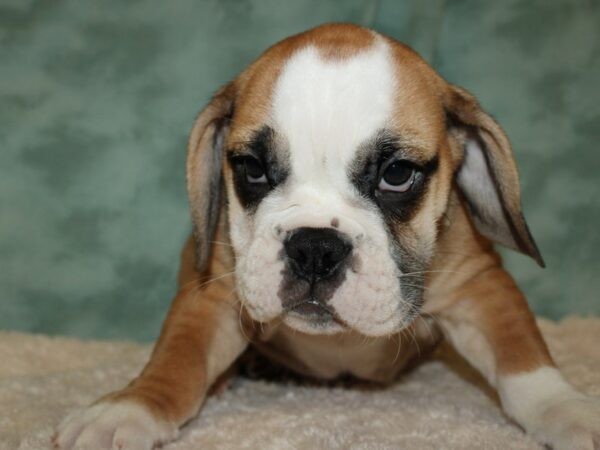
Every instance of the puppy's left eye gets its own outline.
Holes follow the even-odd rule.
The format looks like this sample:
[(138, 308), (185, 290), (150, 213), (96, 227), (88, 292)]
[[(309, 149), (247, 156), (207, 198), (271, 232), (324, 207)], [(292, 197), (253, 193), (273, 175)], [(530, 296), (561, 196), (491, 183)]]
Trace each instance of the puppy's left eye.
[(383, 172), (378, 187), (379, 191), (403, 192), (407, 192), (412, 186), (415, 179), (415, 168), (403, 161), (395, 161), (387, 166)]
[(258, 184), (267, 183), (266, 174), (261, 163), (257, 159), (253, 157), (245, 157), (243, 164), (244, 170), (246, 177), (247, 182), (254, 184)]

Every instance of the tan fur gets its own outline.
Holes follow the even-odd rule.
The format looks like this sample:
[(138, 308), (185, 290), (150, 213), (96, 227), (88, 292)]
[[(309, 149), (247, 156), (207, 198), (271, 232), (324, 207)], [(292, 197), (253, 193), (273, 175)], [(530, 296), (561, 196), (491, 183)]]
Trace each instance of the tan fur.
[(196, 260), (193, 241), (190, 237), (183, 249), (179, 277), (179, 291), (173, 302), (150, 360), (140, 375), (121, 391), (111, 394), (105, 398), (111, 401), (128, 400), (143, 404), (150, 409), (157, 418), (180, 424), (197, 412), (207, 391), (220, 374), (224, 372), (245, 349), (252, 335), (251, 328), (243, 328), (239, 308), (235, 300), (233, 278), (230, 273), (232, 262), (230, 252), (220, 244), (213, 244), (213, 257), (207, 270), (201, 274), (195, 268)]
[[(262, 327), (249, 324), (234, 290), (233, 264), (223, 211), (215, 241), (203, 254), (211, 253), (210, 262), (204, 274), (196, 271), (197, 255), (191, 238), (183, 250), (179, 280), (180, 289), (173, 303), (150, 361), (138, 378), (123, 390), (108, 397), (112, 402), (126, 398), (147, 406), (156, 416), (181, 425), (197, 413), (211, 383), (235, 361), (250, 340), (266, 354), (302, 373), (328, 379), (344, 373), (380, 382), (388, 382), (395, 378), (402, 366), (422, 350), (437, 343), (440, 333), (444, 333), (463, 355), (484, 373), (493, 385), (499, 377), (530, 371), (553, 363), (523, 296), (511, 278), (503, 269), (490, 241), (479, 234), (454, 183), (454, 172), (461, 162), (460, 137), (447, 133), (445, 107), (471, 126), (481, 126), (485, 131), (484, 139), (497, 150), (494, 156), (499, 171), (511, 180), (518, 180), (508, 141), (496, 123), (482, 111), (469, 94), (445, 82), (413, 51), (395, 41), (385, 38), (391, 46), (399, 80), (396, 96), (395, 120), (390, 126), (407, 138), (416, 155), (427, 160), (438, 154), (439, 167), (420, 210), (408, 226), (398, 226), (397, 232), (416, 236), (425, 224), (435, 223), (435, 235), (428, 244), (433, 259), (427, 271), (423, 313), (428, 319), (419, 318), (409, 329), (386, 340), (363, 341), (362, 337), (349, 333), (337, 338), (299, 335), (284, 327)], [(229, 118), (227, 144), (233, 146), (248, 139), (251, 132), (267, 120), (274, 84), (290, 54), (307, 45), (316, 45), (327, 58), (346, 58), (369, 47), (375, 39), (373, 32), (351, 25), (330, 25), (289, 38), (269, 49), (243, 73), (219, 93), (199, 118), (191, 135), (187, 174), (192, 214), (197, 224), (207, 220), (202, 214), (207, 181), (198, 179), (199, 168), (207, 161), (204, 146), (213, 138), (217, 125), (215, 121), (235, 104), (235, 114)], [(520, 216), (518, 184), (502, 186), (510, 209)], [(224, 181), (231, 186), (229, 169), (224, 165)], [(534, 251), (525, 243), (525, 252)], [(527, 227), (522, 220), (516, 227)]]
[(445, 320), (461, 322), (475, 328), (484, 336), (492, 351), (497, 371), (501, 374), (523, 372), (544, 365), (554, 365), (524, 297), (510, 276), (501, 266), (501, 261), (489, 241), (478, 234), (457, 194), (453, 194), (446, 218), (446, 222), (440, 234), (436, 258), (431, 268), (432, 274), (428, 281), (428, 290), (424, 310)]

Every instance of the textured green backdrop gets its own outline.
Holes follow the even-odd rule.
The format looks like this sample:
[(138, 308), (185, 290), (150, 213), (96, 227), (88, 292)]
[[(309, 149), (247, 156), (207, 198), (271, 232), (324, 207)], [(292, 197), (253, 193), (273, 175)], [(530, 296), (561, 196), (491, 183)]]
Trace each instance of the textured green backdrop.
[(0, 327), (90, 337), (150, 339), (155, 337), (174, 290), (178, 251), (190, 228), (184, 184), (185, 141), (193, 118), (216, 88), (231, 78), (269, 45), (288, 35), (328, 21), (348, 21), (370, 26), (411, 44), (449, 80), (470, 89), (506, 129), (514, 145), (523, 180), (525, 212), (549, 268), (541, 270), (524, 257), (504, 251), (507, 262), (538, 313), (556, 318), (568, 313), (600, 314), (600, 233), (600, 192), (598, 144), (600, 140), (600, 2), (592, 0), (425, 1), (221, 0), (136, 1), (0, 0)]

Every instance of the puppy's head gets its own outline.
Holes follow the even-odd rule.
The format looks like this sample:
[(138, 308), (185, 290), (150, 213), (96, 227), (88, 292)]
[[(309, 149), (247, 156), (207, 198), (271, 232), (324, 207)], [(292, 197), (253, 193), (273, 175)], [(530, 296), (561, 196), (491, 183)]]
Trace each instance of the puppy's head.
[(226, 204), (231, 242), (234, 248), (238, 293), (250, 316), (261, 323), (281, 319), (290, 327), (309, 333), (335, 333), (349, 328), (369, 336), (387, 335), (405, 327), (417, 314), (422, 301), (424, 272), (435, 252), (439, 221), (446, 210), (451, 189), (459, 189), (481, 234), (542, 261), (521, 214), (517, 173), (508, 141), (500, 127), (480, 107), (470, 94), (445, 82), (417, 54), (401, 44), (369, 30), (349, 25), (326, 25), (285, 40), (268, 50), (235, 80), (219, 91), (197, 120), (190, 137), (187, 169), (188, 187), (195, 228), (200, 268), (205, 265), (221, 205)]

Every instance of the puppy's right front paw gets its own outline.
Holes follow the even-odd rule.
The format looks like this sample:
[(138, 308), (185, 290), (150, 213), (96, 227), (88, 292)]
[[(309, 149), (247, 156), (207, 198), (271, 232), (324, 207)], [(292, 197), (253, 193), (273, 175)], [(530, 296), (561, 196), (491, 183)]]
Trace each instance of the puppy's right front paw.
[(61, 423), (52, 439), (55, 448), (63, 450), (71, 449), (84, 450), (102, 450), (106, 449), (123, 450), (150, 450), (156, 446), (172, 440), (176, 438), (178, 431), (177, 427), (167, 422), (156, 419), (144, 406), (127, 400), (118, 401), (103, 401), (82, 410), (75, 411), (68, 415)]

